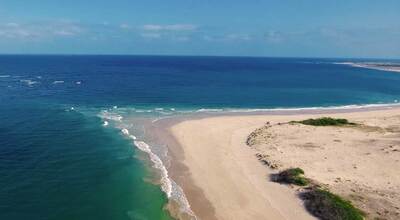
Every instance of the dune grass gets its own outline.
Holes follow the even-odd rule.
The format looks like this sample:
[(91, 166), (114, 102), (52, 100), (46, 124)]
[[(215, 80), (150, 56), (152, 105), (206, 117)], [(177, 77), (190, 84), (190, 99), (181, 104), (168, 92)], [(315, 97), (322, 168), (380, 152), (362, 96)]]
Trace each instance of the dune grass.
[(308, 211), (317, 217), (322, 220), (364, 220), (364, 213), (358, 209), (353, 206), (350, 201), (345, 200), (338, 196), (332, 193), (327, 190), (316, 187), (314, 187), (310, 190), (305, 192), (303, 196), (305, 201), (305, 205)]
[(310, 119), (299, 121), (293, 121), (290, 123), (298, 123), (306, 125), (319, 126), (334, 126), (351, 125), (357, 125), (354, 123), (350, 122), (346, 119), (337, 118), (339, 119), (328, 117), (320, 117), (322, 118)]
[(364, 213), (352, 205), (351, 202), (344, 199), (339, 196), (332, 193), (325, 189), (323, 189), (319, 186), (312, 182), (304, 176), (304, 171), (300, 168), (291, 168), (283, 171), (277, 174), (276, 181), (281, 183), (292, 184), (297, 185), (303, 187), (304, 191), (302, 194), (302, 198), (305, 202), (305, 206), (310, 213), (322, 220), (364, 220)]
[(277, 182), (285, 183), (288, 184), (292, 184), (300, 186), (305, 186), (309, 184), (309, 180), (304, 177), (304, 171), (300, 168), (291, 168), (280, 172), (277, 176)]

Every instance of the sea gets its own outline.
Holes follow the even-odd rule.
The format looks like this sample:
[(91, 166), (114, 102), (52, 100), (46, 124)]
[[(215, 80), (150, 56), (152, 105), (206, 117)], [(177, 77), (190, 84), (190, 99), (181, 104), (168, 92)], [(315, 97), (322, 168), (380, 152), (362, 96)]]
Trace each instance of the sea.
[(152, 140), (145, 126), (165, 118), (191, 116), (201, 113), (220, 114), (235, 112), (253, 112), (308, 109), (336, 109), (357, 108), (365, 106), (385, 106), (396, 105), (400, 99), (400, 73), (361, 68), (343, 64), (349, 62), (389, 62), (385, 60), (290, 58), (243, 57), (150, 56), (97, 55), (0, 55), (0, 220), (170, 220), (174, 218), (165, 207), (172, 200), (179, 204), (180, 210), (195, 218), (183, 191), (168, 174), (168, 150), (162, 143)]

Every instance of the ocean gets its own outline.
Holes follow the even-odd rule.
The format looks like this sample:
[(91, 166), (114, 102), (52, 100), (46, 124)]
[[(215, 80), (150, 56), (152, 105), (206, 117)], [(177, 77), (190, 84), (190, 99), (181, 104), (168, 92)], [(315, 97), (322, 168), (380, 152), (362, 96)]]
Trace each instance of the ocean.
[(195, 115), (199, 113), (220, 114), (232, 112), (268, 111), (272, 109), (347, 108), (369, 105), (395, 105), (400, 99), (400, 73), (354, 67), (337, 63), (364, 61), (357, 59), (266, 58), (244, 57), (190, 57), (168, 56), (134, 56), (0, 55), (0, 219), (15, 220), (23, 219), (38, 220), (56, 219), (75, 220), (105, 219), (122, 220), (162, 220), (173, 219), (165, 207), (168, 201), (174, 200), (180, 204), (183, 212), (192, 213), (181, 189), (168, 175), (168, 148), (151, 139), (145, 126), (163, 118)]

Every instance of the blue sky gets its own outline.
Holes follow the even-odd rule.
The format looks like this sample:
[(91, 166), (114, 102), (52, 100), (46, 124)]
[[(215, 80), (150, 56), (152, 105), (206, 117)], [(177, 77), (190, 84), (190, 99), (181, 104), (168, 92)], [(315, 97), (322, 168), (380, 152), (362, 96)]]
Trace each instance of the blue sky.
[(53, 0), (26, 0), (22, 1), (10, 0), (0, 0), (0, 53), (106, 54), (213, 55), (244, 56), (279, 56), (302, 57), (357, 57), (400, 58), (400, 0), (338, 0), (334, 1), (316, 0), (155, 0), (115, 0), (111, 1), (101, 0), (92, 1), (72, 0), (59, 1)]

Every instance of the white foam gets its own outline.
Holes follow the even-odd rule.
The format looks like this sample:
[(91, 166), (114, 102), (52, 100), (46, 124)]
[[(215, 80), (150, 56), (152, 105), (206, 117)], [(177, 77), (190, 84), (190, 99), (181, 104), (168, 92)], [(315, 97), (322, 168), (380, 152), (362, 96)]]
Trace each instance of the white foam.
[(154, 152), (149, 145), (142, 140), (138, 140), (136, 136), (132, 135), (128, 129), (132, 127), (131, 121), (130, 123), (128, 118), (129, 125), (122, 120), (123, 118), (120, 114), (128, 110), (128, 112), (134, 111), (137, 112), (154, 112), (161, 113), (165, 111), (164, 107), (151, 110), (149, 109), (139, 109), (137, 110), (133, 108), (125, 109), (127, 108), (118, 108), (113, 106), (111, 109), (106, 110), (102, 110), (98, 115), (103, 121), (103, 127), (105, 124), (109, 125), (110, 120), (117, 121), (112, 123), (112, 125), (119, 129), (121, 133), (125, 136), (129, 138), (133, 141), (135, 147), (139, 150), (147, 154), (151, 162), (152, 166), (159, 172), (160, 176), (160, 187), (161, 189), (169, 199), (175, 201), (179, 204), (179, 208), (182, 213), (186, 213), (193, 217), (190, 219), (196, 219), (194, 214), (190, 207), (190, 205), (185, 196), (182, 189), (169, 177), (168, 171), (160, 157)]
[(106, 110), (102, 111), (101, 112), (98, 116), (101, 117), (99, 118), (115, 121), (120, 121), (124, 118), (122, 116), (116, 113), (110, 112)]
[(197, 218), (193, 211), (192, 212), (190, 204), (185, 195), (181, 187), (176, 183), (172, 180), (171, 180), (173, 191), (172, 189), (172, 194), (171, 196), (175, 198), (180, 204), (180, 210), (181, 212), (189, 214), (192, 218), (190, 218), (196, 220)]
[(398, 100), (394, 100), (393, 103), (377, 104), (371, 104), (349, 105), (337, 106), (315, 107), (311, 107), (289, 108), (262, 108), (240, 109), (204, 109), (204, 108), (196, 110), (179, 111), (179, 112), (184, 113), (202, 112), (203, 113), (224, 112), (240, 113), (253, 112), (266, 112), (287, 111), (297, 111), (318, 110), (345, 110), (358, 109), (379, 108), (389, 108), (399, 106)]
[(153, 118), (152, 123), (154, 123), (164, 118), (160, 117), (158, 118), (154, 119)]
[(272, 108), (211, 108), (189, 109), (179, 109), (171, 108), (160, 110), (163, 108), (159, 108), (153, 110), (143, 109), (139, 109), (131, 108), (134, 112), (139, 113), (155, 113), (163, 115), (154, 119), (153, 122), (155, 122), (166, 117), (173, 115), (179, 114), (202, 113), (215, 113), (213, 114), (222, 113), (241, 113), (264, 112), (288, 112), (316, 110), (346, 110), (357, 109), (380, 108), (389, 108), (393, 107), (400, 106), (400, 103), (398, 99), (393, 99), (392, 103), (363, 104), (346, 105), (338, 106), (309, 107), (298, 107), (290, 108), (292, 107)]
[(124, 128), (120, 130), (122, 131), (121, 132), (126, 135), (129, 135), (129, 131), (125, 128)]
[(154, 123), (161, 120), (173, 117), (174, 116), (162, 116), (164, 117), (159, 117), (152, 120), (151, 122)]
[(121, 132), (125, 135), (129, 137), (134, 140), (138, 139), (135, 137), (137, 136), (131, 135), (130, 136), (129, 130), (125, 128), (124, 128), (120, 130), (122, 131)]
[(176, 199), (180, 203), (180, 207), (181, 211), (187, 213), (192, 216), (192, 219), (197, 219), (190, 207), (190, 205), (185, 196), (182, 189), (173, 181), (169, 178), (168, 171), (164, 165), (160, 157), (155, 154), (151, 149), (149, 145), (143, 141), (138, 141), (135, 136), (130, 134), (129, 130), (126, 127), (120, 130), (122, 133), (133, 140), (136, 147), (143, 152), (147, 153), (149, 156), (154, 168), (160, 171), (161, 179), (160, 179), (162, 191), (166, 194), (169, 199)]
[(83, 82), (80, 81), (77, 81), (76, 84), (79, 85)]
[(64, 81), (60, 81), (62, 80), (58, 81), (54, 81), (53, 84), (60, 84), (64, 83)]
[(220, 112), (225, 110), (223, 109), (214, 109), (200, 108), (202, 109), (198, 109), (197, 112)]
[(135, 112), (140, 113), (151, 113), (154, 111), (152, 110), (147, 110), (141, 109), (143, 110), (135, 110)]
[(171, 181), (168, 176), (168, 172), (166, 168), (161, 160), (157, 155), (153, 153), (149, 145), (142, 141), (134, 141), (135, 145), (142, 151), (147, 153), (153, 163), (153, 167), (159, 170), (161, 175), (161, 188), (166, 194), (168, 198), (170, 198), (172, 193), (172, 185)]
[(21, 83), (25, 83), (26, 85), (31, 86), (38, 83), (39, 82), (28, 79), (23, 79), (25, 80), (20, 80)]
[(104, 128), (105, 127), (109, 125), (109, 122), (108, 121), (104, 121), (103, 124)]
[(11, 76), (9, 75), (0, 75), (0, 78), (9, 78)]

